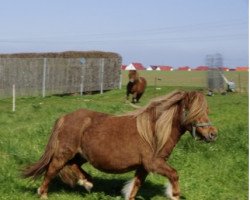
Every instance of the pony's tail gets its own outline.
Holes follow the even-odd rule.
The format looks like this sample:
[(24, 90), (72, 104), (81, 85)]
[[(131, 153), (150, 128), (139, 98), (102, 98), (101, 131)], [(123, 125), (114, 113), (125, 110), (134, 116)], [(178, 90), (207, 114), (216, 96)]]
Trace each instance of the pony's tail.
[(32, 177), (30, 178), (35, 179), (39, 177), (46, 171), (49, 164), (54, 154), (54, 153), (58, 146), (58, 142), (57, 138), (63, 124), (64, 120), (64, 118), (63, 117), (56, 121), (51, 134), (49, 141), (47, 145), (44, 153), (40, 159), (35, 163), (28, 166), (22, 170), (22, 177), (25, 178)]

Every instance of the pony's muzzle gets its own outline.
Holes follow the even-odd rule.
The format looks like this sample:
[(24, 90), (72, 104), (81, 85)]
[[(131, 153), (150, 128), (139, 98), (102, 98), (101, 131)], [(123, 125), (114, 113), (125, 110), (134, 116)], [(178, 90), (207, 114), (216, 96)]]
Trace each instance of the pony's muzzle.
[(208, 136), (209, 141), (215, 141), (217, 138), (217, 132), (210, 132)]
[[(201, 140), (203, 140), (207, 142), (212, 142), (216, 140), (217, 138), (218, 132), (216, 128), (212, 126), (208, 127), (207, 126), (205, 127), (197, 127), (197, 131), (198, 135), (199, 136)], [(192, 134), (194, 138), (196, 134), (195, 133), (196, 131), (193, 126), (194, 131), (193, 129)]]
[(207, 135), (206, 140), (207, 142), (211, 142), (216, 140), (218, 135), (218, 132), (216, 128), (212, 127), (211, 127)]

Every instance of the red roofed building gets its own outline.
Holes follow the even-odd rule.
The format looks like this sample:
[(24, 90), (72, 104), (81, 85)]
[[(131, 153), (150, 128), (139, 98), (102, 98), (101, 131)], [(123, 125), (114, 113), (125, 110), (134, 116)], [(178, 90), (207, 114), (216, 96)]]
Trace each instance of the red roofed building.
[(195, 70), (200, 71), (208, 71), (209, 69), (209, 67), (207, 66), (199, 66), (195, 68)]
[(132, 64), (127, 65), (125, 69), (126, 70), (145, 70), (144, 66), (140, 63), (130, 63)]
[(154, 65), (151, 65), (145, 69), (149, 71), (150, 71), (158, 69), (156, 68), (158, 67)]
[(184, 67), (179, 67), (178, 70), (183, 71), (191, 71), (191, 68), (188, 66), (182, 66)]
[(247, 66), (239, 66), (241, 67), (236, 67), (236, 71), (249, 71), (249, 67)]
[(127, 65), (121, 65), (121, 70), (125, 70), (125, 69)]
[(220, 69), (222, 71), (229, 71), (229, 68), (227, 67), (218, 67), (218, 69)]
[(173, 67), (169, 66), (159, 65), (161, 66), (157, 66), (156, 70), (163, 71), (173, 71)]
[(161, 71), (173, 71), (173, 67), (169, 66), (159, 65), (150, 65), (147, 69), (147, 70), (152, 71), (152, 70)]

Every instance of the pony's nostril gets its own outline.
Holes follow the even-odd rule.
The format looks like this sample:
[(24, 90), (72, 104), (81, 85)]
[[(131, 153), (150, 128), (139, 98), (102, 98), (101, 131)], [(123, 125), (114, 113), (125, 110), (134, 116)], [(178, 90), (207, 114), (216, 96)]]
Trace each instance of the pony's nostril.
[(211, 132), (210, 135), (210, 139), (215, 139), (217, 137), (217, 133), (213, 132)]

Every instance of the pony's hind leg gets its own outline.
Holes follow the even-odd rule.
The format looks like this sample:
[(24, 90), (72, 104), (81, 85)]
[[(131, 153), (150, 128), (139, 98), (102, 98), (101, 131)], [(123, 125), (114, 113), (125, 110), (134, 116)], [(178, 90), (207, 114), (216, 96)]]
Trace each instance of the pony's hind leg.
[(148, 173), (142, 166), (141, 168), (137, 169), (135, 175), (134, 179), (133, 179), (126, 184), (122, 190), (122, 192), (125, 198), (125, 200), (134, 200), (137, 193), (140, 187), (143, 183), (145, 180)]
[(59, 172), (64, 166), (69, 159), (67, 159), (68, 156), (68, 158), (72, 157), (68, 155), (66, 158), (64, 154), (64, 156), (54, 156), (51, 161), (46, 172), (44, 176), (44, 179), (41, 185), (38, 189), (38, 195), (39, 195), (41, 199), (47, 199), (48, 188), (49, 184), (52, 180)]
[(93, 186), (92, 180), (92, 177), (86, 172), (78, 165), (77, 164), (73, 164), (71, 167), (73, 171), (74, 170), (78, 175), (78, 181), (77, 183), (82, 186), (84, 186), (85, 190), (86, 189), (89, 193), (92, 188)]
[(90, 192), (93, 186), (92, 179), (92, 177), (86, 172), (81, 168), (82, 162), (68, 162), (60, 171), (59, 176), (63, 182), (73, 187), (77, 184), (78, 184), (85, 187), (86, 190)]

